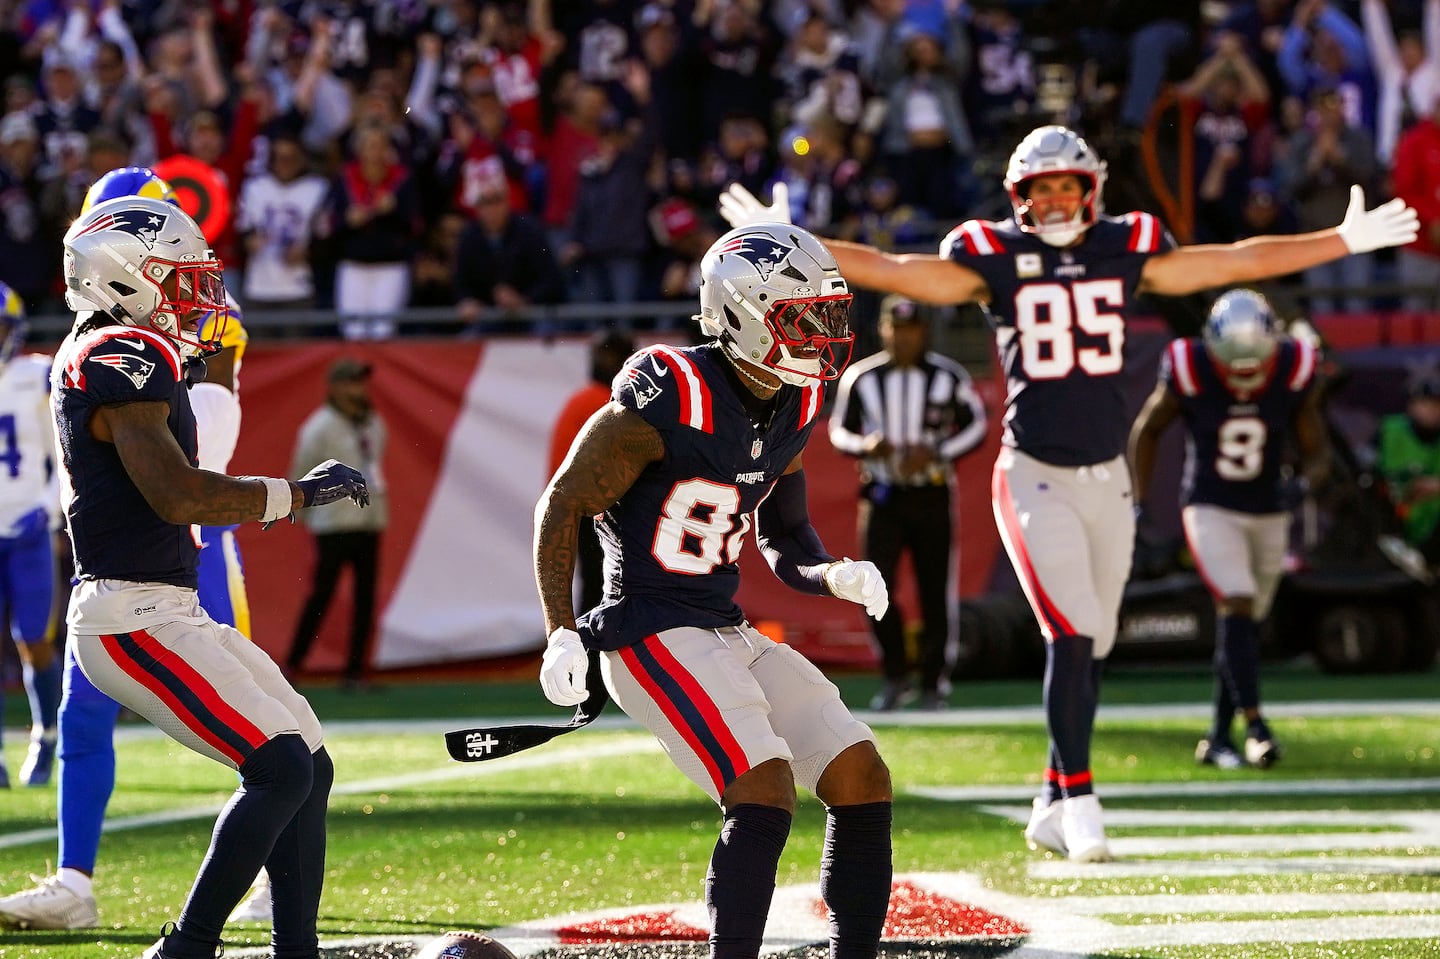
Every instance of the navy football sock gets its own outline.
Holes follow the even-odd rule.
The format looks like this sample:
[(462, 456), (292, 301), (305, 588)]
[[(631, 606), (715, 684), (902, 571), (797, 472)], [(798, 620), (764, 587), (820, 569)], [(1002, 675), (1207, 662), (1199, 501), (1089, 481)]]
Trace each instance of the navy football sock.
[(326, 843), (326, 816), (334, 768), (327, 751), (323, 746), (312, 755), (313, 775), (309, 795), (278, 837), (265, 865), (272, 884), (273, 933), (272, 942), (275, 959), (303, 959), (316, 956), (318, 951), (316, 924), (324, 876)]
[(893, 869), (891, 837), (892, 802), (876, 802), (867, 804), (829, 807), (820, 876), (820, 894), (830, 910), (830, 959), (871, 959), (876, 955), (888, 907)]
[(1089, 760), (1091, 734), (1095, 716), (1095, 678), (1092, 638), (1083, 636), (1057, 636), (1047, 647), (1047, 661), (1044, 684), (1044, 702), (1051, 740), (1059, 758), (1059, 785), (1065, 798), (1093, 794)]
[(1233, 743), (1231, 730), (1235, 712), (1235, 702), (1224, 670), (1222, 656), (1218, 642), (1214, 660), (1214, 689), (1213, 698), (1214, 710), (1211, 729), (1206, 737), (1213, 745), (1223, 745), (1233, 747)]
[(1248, 616), (1228, 615), (1220, 618), (1217, 630), (1217, 642), (1216, 659), (1229, 686), (1235, 705), (1241, 709), (1258, 708), (1260, 699), (1259, 688), (1259, 648), (1258, 631), (1255, 621)]
[(1046, 806), (1058, 801), (1063, 797), (1059, 782), (1060, 758), (1052, 738), (1050, 743), (1046, 769), (1044, 773), (1044, 781), (1042, 786), (1041, 797)]
[(243, 897), (283, 831), (311, 793), (313, 763), (308, 746), (299, 734), (277, 736), (254, 750), (241, 766), (242, 782), (217, 819), (208, 852), (172, 934), (166, 939), (165, 954), (176, 959), (211, 959), (228, 915)]
[(706, 900), (711, 922), (710, 946), (712, 959), (753, 959), (759, 952), (775, 886), (778, 863), (791, 827), (792, 814), (780, 808), (755, 804), (740, 804), (726, 813), (719, 838), (711, 858), (706, 879)]

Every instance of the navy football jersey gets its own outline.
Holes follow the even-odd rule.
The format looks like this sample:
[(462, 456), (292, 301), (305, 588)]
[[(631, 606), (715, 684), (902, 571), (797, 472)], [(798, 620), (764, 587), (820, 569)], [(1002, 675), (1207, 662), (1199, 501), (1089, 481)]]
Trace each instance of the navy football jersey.
[(1125, 451), (1130, 421), (1122, 385), (1125, 326), (1147, 259), (1174, 248), (1175, 243), (1155, 216), (1136, 212), (1121, 217), (1101, 216), (1075, 248), (1059, 249), (1020, 229), (1014, 220), (964, 222), (942, 240), (940, 255), (983, 275), (991, 293), (989, 312), (1007, 381), (1003, 442), (1044, 462), (1060, 466), (1082, 466), (1108, 461)]
[(1208, 504), (1241, 512), (1259, 514), (1282, 512), (1279, 484), (1285, 441), (1295, 414), (1313, 386), (1317, 355), (1309, 343), (1288, 338), (1281, 339), (1268, 381), (1243, 399), (1229, 389), (1200, 338), (1173, 340), (1162, 361), (1160, 377), (1180, 404), (1188, 433), (1181, 503)]
[(198, 548), (193, 528), (166, 522), (156, 514), (130, 478), (114, 445), (94, 439), (87, 426), (99, 406), (139, 401), (156, 401), (169, 403), (168, 426), (191, 465), (198, 463), (196, 425), (187, 393), (184, 362), (171, 342), (158, 332), (129, 326), (106, 326), (78, 335), (71, 333), (62, 344), (53, 363), (51, 396), (61, 462), (62, 504), (66, 511), (78, 578), (160, 583), (196, 588)]
[(733, 386), (718, 344), (687, 348), (651, 347), (634, 354), (613, 382), (612, 398), (645, 419), (664, 439), (664, 456), (643, 471), (631, 488), (596, 523), (605, 558), (605, 585), (602, 603), (579, 619), (579, 631), (589, 647), (614, 650), (633, 644), (663, 630), (680, 626), (711, 628), (736, 625), (745, 618), (734, 598), (740, 580), (737, 560), (755, 511), (785, 469), (804, 448), (817, 419), (824, 393), (820, 385), (781, 387), (769, 423), (757, 429)]

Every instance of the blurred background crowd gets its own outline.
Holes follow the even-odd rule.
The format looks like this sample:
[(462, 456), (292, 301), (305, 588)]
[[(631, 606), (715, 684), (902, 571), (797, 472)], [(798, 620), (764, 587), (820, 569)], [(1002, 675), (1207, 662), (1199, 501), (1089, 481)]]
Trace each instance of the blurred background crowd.
[(694, 300), (700, 255), (725, 226), (714, 214), (717, 193), (734, 180), (762, 195), (780, 178), (788, 183), (795, 221), (828, 235), (928, 250), (959, 218), (1009, 215), (1001, 182), (1006, 158), (1023, 132), (1045, 121), (1076, 125), (1110, 162), (1109, 209), (1156, 211), (1182, 241), (1227, 241), (1258, 233), (1302, 231), (1339, 223), (1352, 181), (1367, 185), (1372, 201), (1399, 194), (1421, 212), (1418, 242), (1388, 257), (1348, 257), (1298, 278), (1310, 311), (1430, 306), (1440, 266), (1440, 0), (527, 0), (0, 0), (4, 101), (0, 129), (0, 277), (23, 295), (32, 315), (63, 312), (59, 242), (92, 180), (126, 164), (158, 166), (206, 228), (227, 267), (227, 285), (246, 311), (334, 309), (349, 336), (388, 337), (404, 309), (435, 307), (461, 324), (537, 304)]

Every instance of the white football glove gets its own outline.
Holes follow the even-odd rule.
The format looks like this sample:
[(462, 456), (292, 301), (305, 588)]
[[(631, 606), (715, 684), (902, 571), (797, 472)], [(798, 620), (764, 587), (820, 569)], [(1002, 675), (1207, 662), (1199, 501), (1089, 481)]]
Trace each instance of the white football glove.
[(830, 564), (824, 571), (824, 582), (834, 596), (863, 606), (867, 614), (877, 621), (884, 616), (889, 606), (888, 589), (877, 567), (870, 561), (855, 561), (848, 558)]
[(767, 207), (744, 186), (739, 183), (732, 183), (720, 196), (718, 202), (719, 212), (730, 224), (733, 229), (763, 222), (776, 222), (791, 223), (787, 185), (782, 181), (776, 183), (772, 190), (772, 203)]
[(1387, 247), (1406, 245), (1416, 239), (1419, 230), (1418, 215), (1403, 199), (1395, 198), (1372, 210), (1364, 210), (1364, 191), (1360, 185), (1352, 185), (1349, 204), (1343, 221), (1336, 230), (1351, 254), (1360, 254)]
[(561, 626), (555, 629), (548, 638), (540, 673), (540, 684), (547, 699), (556, 705), (563, 706), (578, 705), (587, 698), (586, 678), (589, 664), (588, 655), (576, 630)]

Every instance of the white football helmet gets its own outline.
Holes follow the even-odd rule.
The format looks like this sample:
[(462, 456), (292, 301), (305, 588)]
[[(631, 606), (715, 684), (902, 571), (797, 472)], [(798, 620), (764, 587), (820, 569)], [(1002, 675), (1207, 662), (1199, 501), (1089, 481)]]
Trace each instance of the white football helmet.
[(848, 361), (854, 338), (847, 323), (852, 296), (833, 255), (810, 231), (788, 223), (771, 222), (739, 227), (721, 236), (703, 256), (700, 267), (700, 314), (696, 317), (705, 335), (717, 337), (732, 355), (770, 370), (786, 383), (800, 386), (815, 380), (829, 381), (838, 378)]
[[(184, 357), (215, 350), (228, 316), (221, 264), (196, 224), (183, 210), (160, 199), (126, 195), (96, 205), (73, 222), (63, 240), (67, 305), (74, 311), (99, 311), (126, 325), (151, 327), (171, 339)], [(205, 322), (210, 311), (218, 314), (214, 322)], [(206, 327), (203, 339), (199, 328), (203, 321)]]
[[(1103, 209), (1103, 189), (1107, 175), (1107, 165), (1078, 133), (1062, 126), (1050, 125), (1036, 128), (1021, 141), (1009, 159), (1004, 185), (1010, 197), (1016, 221), (1022, 231), (1034, 234), (1050, 245), (1061, 247), (1069, 245), (1096, 221)], [(1032, 212), (1028, 184), (1033, 178), (1053, 174), (1072, 174), (1080, 179), (1085, 190), (1081, 205), (1073, 217), (1064, 220), (1037, 222)]]
[(1279, 322), (1268, 300), (1258, 292), (1247, 289), (1236, 289), (1224, 293), (1212, 308), (1204, 328), (1203, 339), (1209, 354), (1232, 389), (1243, 392), (1253, 391), (1265, 383), (1270, 375), (1281, 335)]

